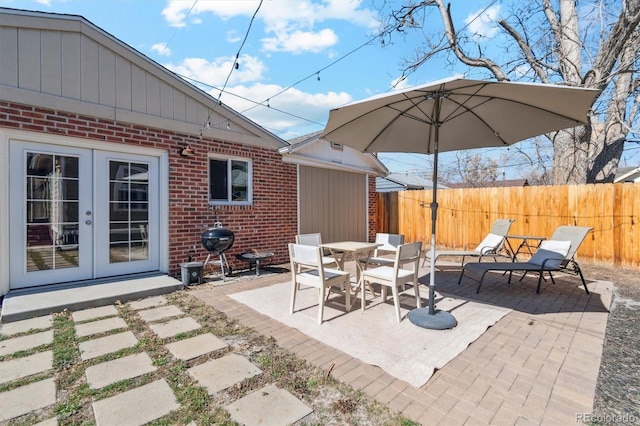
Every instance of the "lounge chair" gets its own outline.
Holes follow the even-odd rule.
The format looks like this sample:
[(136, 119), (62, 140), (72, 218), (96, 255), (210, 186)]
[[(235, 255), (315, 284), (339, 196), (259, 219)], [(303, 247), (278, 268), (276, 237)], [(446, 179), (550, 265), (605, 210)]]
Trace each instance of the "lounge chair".
[[(493, 224), (489, 233), (474, 249), (454, 250), (436, 250), (435, 254), (434, 263), (439, 257), (448, 256), (462, 256), (462, 261), (461, 266), (464, 266), (465, 257), (469, 256), (478, 258), (479, 263), (483, 257), (491, 256), (495, 258), (497, 256), (503, 256), (511, 258), (512, 254), (508, 252), (505, 247), (506, 236), (512, 224), (516, 220), (512, 219), (498, 219)], [(426, 251), (423, 263), (423, 268), (427, 260), (431, 260), (431, 251)]]
[(479, 283), (476, 292), (478, 293), (487, 272), (492, 271), (498, 271), (509, 272), (509, 284), (513, 271), (526, 273), (530, 272), (538, 272), (538, 280), (536, 293), (540, 293), (544, 273), (548, 272), (551, 281), (555, 284), (552, 272), (568, 272), (579, 276), (587, 294), (589, 293), (585, 280), (579, 265), (574, 258), (575, 254), (585, 237), (593, 228), (589, 227), (567, 226), (560, 226), (554, 232), (550, 239), (542, 241), (533, 257), (526, 262), (501, 262), (469, 263), (464, 266), (458, 281), (460, 285), (463, 275)]

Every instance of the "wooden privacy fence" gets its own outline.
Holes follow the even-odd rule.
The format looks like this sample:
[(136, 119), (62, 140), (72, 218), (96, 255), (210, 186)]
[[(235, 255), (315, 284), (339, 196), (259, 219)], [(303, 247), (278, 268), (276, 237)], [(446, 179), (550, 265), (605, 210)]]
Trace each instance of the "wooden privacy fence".
[[(509, 234), (541, 236), (549, 237), (559, 225), (589, 226), (593, 228), (579, 249), (576, 258), (590, 262), (619, 265), (640, 268), (640, 183), (608, 184), (452, 189), (439, 189), (436, 241), (439, 248), (459, 249), (482, 240), (496, 219), (505, 218), (515, 219)], [(430, 246), (431, 232), (431, 214), (432, 190), (377, 193), (377, 232), (404, 233), (406, 241), (422, 241), (425, 248)]]

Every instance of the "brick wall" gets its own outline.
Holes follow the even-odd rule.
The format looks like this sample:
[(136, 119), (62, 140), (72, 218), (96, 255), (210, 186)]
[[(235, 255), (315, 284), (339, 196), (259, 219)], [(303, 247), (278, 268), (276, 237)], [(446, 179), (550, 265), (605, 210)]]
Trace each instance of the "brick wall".
[[(217, 214), (220, 221), (235, 234), (235, 244), (227, 253), (227, 259), (234, 269), (245, 268), (246, 264), (235, 259), (235, 255), (253, 248), (276, 252), (273, 263), (288, 263), (287, 243), (294, 241), (297, 230), (296, 165), (282, 163), (280, 154), (274, 151), (219, 141), (152, 128), (0, 101), (0, 127), (120, 144), (134, 145), (166, 150), (169, 154), (169, 258), (170, 274), (178, 277), (180, 273), (179, 264), (186, 261), (190, 250), (195, 250), (196, 254), (193, 260), (204, 261), (207, 254), (200, 242), (201, 233), (215, 222)], [(221, 206), (213, 209), (208, 206), (208, 152), (251, 158), (253, 162), (253, 206)], [(196, 152), (194, 157), (184, 158), (177, 153), (180, 148), (189, 144)]]

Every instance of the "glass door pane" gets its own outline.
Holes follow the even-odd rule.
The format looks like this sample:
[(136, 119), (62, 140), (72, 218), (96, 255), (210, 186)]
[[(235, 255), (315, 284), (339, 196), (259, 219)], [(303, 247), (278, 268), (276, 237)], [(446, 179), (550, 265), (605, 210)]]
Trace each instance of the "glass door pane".
[(26, 272), (72, 268), (77, 268), (79, 264), (79, 172), (79, 157), (56, 154), (28, 152), (26, 156), (26, 224)]
[(116, 263), (149, 260), (148, 240), (149, 218), (149, 164), (143, 163), (110, 160), (109, 167), (109, 263)]

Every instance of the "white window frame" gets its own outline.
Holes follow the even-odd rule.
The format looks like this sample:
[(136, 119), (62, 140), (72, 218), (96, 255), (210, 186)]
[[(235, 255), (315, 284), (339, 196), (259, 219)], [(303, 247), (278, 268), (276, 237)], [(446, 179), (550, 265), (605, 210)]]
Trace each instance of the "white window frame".
[[(208, 193), (207, 194), (210, 198), (211, 192), (210, 184), (211, 176), (211, 171), (210, 160), (227, 161), (227, 178), (228, 186), (227, 190), (228, 198), (227, 200), (216, 200), (209, 198), (208, 203), (210, 205), (253, 205), (253, 163), (250, 158), (213, 154), (209, 154), (207, 162), (208, 173), (207, 188)], [(247, 163), (248, 172), (247, 181), (247, 200), (243, 201), (231, 201), (232, 189), (232, 170), (231, 165), (232, 161), (237, 161)]]

